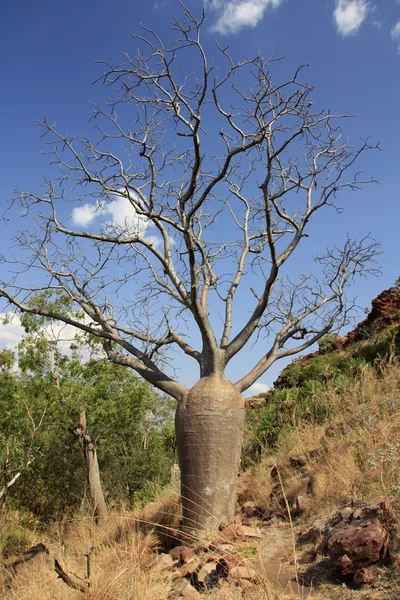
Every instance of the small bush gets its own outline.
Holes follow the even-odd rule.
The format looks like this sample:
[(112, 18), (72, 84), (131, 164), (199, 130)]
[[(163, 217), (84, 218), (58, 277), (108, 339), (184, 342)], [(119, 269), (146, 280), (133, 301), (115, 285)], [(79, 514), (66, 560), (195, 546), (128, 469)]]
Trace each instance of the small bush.
[(332, 350), (334, 341), (336, 336), (333, 334), (327, 334), (318, 341), (319, 351), (322, 353), (328, 352), (328, 351)]

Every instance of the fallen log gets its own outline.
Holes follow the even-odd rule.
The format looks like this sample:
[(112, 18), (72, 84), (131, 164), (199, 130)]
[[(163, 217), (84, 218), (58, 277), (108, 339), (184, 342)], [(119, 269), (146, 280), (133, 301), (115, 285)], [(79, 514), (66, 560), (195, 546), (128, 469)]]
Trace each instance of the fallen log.
[(89, 590), (87, 586), (73, 580), (64, 570), (61, 566), (57, 559), (55, 559), (54, 564), (54, 568), (59, 578), (70, 587), (75, 590), (85, 593)]

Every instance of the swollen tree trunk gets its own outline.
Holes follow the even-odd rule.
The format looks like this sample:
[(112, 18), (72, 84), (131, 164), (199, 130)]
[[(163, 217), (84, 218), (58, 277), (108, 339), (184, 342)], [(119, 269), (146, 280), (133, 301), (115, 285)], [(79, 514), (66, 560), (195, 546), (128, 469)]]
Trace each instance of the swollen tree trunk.
[(243, 439), (245, 416), (245, 407), (243, 398), (233, 384), (222, 375), (213, 375), (201, 379), (189, 392), (179, 405), (176, 414), (176, 433), (181, 475), (181, 490), (183, 510), (183, 529), (216, 529), (222, 521), (228, 523), (234, 521), (238, 470)]
[(102, 489), (96, 448), (91, 440), (86, 422), (85, 413), (80, 413), (79, 428), (70, 428), (70, 430), (78, 439), (81, 448), (84, 455), (88, 482), (91, 504), (96, 521), (109, 514), (107, 508)]

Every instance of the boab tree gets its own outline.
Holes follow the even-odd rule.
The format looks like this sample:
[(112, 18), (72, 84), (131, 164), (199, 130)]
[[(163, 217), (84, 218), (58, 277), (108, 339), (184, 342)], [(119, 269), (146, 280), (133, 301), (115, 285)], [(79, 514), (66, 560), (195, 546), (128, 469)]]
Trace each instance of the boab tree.
[[(103, 107), (95, 106), (96, 139), (70, 139), (46, 120), (40, 121), (52, 162), (59, 168), (59, 179), (46, 180), (43, 194), (18, 192), (12, 202), (21, 202), (30, 225), (18, 232), (11, 280), (2, 282), (1, 295), (17, 309), (68, 323), (100, 339), (110, 361), (130, 367), (151, 384), (178, 400), (176, 430), (182, 477), (183, 525), (197, 529), (234, 518), (236, 481), (246, 411), (242, 395), (277, 360), (305, 350), (333, 328), (346, 322), (349, 306), (345, 299), (345, 288), (355, 275), (370, 270), (376, 247), (369, 241), (349, 241), (315, 258), (313, 273), (290, 280), (285, 266), (307, 235), (309, 222), (324, 208), (334, 207), (337, 195), (342, 189), (355, 190), (365, 181), (352, 169), (360, 154), (372, 146), (364, 139), (357, 148), (349, 145), (342, 135), (338, 116), (312, 108), (311, 87), (302, 81), (302, 66), (287, 80), (276, 84), (270, 72), (279, 62), (258, 56), (237, 61), (218, 44), (213, 58), (208, 57), (199, 36), (206, 20), (185, 10), (181, 20), (172, 20), (173, 43), (168, 46), (150, 28), (134, 38), (138, 49), (134, 57), (124, 54), (124, 63), (114, 66), (107, 64), (100, 80), (115, 92)], [(198, 363), (200, 379), (190, 390), (177, 381), (169, 362), (172, 346)], [(257, 342), (259, 354), (252, 369), (230, 380), (224, 375), (228, 363), (250, 343)], [(77, 319), (60, 308), (60, 296), (84, 313), (85, 319)]]

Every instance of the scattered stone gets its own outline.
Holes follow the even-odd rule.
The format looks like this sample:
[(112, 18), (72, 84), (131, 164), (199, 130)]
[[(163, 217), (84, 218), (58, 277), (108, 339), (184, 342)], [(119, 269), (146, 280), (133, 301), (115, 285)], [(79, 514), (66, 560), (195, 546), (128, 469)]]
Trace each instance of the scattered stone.
[(234, 556), (228, 556), (226, 557), (220, 558), (216, 564), (216, 572), (219, 577), (224, 579), (227, 578), (231, 569), (237, 566), (244, 566), (244, 562), (238, 558)]
[(179, 569), (179, 570), (181, 577), (185, 577), (190, 576), (194, 574), (201, 568), (202, 562), (200, 558), (196, 556), (195, 557), (188, 561), (183, 564)]
[(239, 515), (232, 524), (220, 527), (220, 535), (208, 546), (202, 546), (198, 545), (192, 548), (183, 545), (175, 547), (168, 554), (160, 554), (156, 563), (163, 568), (172, 570), (173, 585), (168, 598), (172, 600), (176, 598), (187, 598), (191, 600), (199, 597), (199, 592), (210, 590), (225, 583), (230, 582), (244, 589), (248, 586), (257, 583), (257, 573), (251, 569), (245, 567), (243, 560), (234, 555), (235, 547), (230, 542), (240, 539), (261, 538), (261, 533), (259, 529), (241, 524), (241, 518)]
[(240, 530), (240, 526), (235, 523), (227, 526), (222, 529), (219, 536), (212, 541), (209, 546), (210, 550), (216, 550), (220, 545), (235, 541), (240, 537), (238, 531)]
[(180, 594), (182, 598), (186, 598), (188, 600), (196, 600), (200, 598), (202, 598), (201, 597), (198, 591), (188, 582), (186, 586), (181, 592), (181, 594)]
[(186, 586), (188, 582), (184, 579), (179, 577), (174, 581), (171, 592), (176, 592), (178, 595)]
[(298, 538), (300, 543), (309, 543), (307, 542), (315, 543), (322, 538), (326, 529), (327, 529), (327, 523), (321, 519), (316, 521), (311, 528), (304, 533), (301, 533)]
[(229, 579), (239, 582), (239, 583), (243, 580), (247, 580), (256, 583), (258, 580), (258, 575), (256, 571), (245, 566), (237, 566), (230, 569), (229, 574)]
[(195, 557), (195, 551), (185, 546), (178, 546), (174, 548), (169, 552), (169, 553), (174, 560), (177, 560), (183, 563)]
[(197, 574), (197, 581), (202, 587), (206, 587), (212, 583), (213, 579), (217, 579), (217, 562), (210, 562), (203, 565)]
[(158, 555), (157, 559), (156, 560), (156, 564), (159, 568), (164, 569), (170, 569), (172, 570), (177, 563), (176, 559), (175, 562), (173, 558), (170, 554), (161, 553), (163, 554)]
[(169, 600), (174, 600), (177, 598), (185, 598), (188, 600), (196, 600), (201, 597), (198, 591), (185, 579), (180, 578), (175, 581), (168, 597)]
[(309, 511), (313, 507), (315, 503), (314, 499), (310, 496), (297, 496), (296, 499), (296, 514), (300, 514), (306, 511)]

